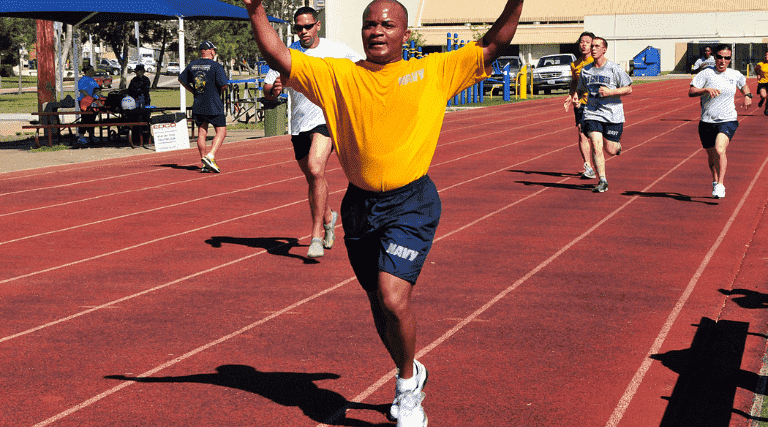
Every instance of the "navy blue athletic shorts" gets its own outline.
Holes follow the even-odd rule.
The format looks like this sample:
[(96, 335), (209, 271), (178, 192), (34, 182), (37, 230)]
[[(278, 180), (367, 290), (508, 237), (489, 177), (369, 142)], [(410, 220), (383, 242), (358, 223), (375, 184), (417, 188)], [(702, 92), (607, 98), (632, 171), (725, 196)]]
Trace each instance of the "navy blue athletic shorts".
[(581, 129), (583, 134), (583, 117), (584, 107), (583, 105), (579, 108), (574, 108), (575, 124), (577, 126), (581, 125), (582, 127)]
[(384, 192), (372, 192), (361, 189), (350, 184), (341, 204), (341, 216), (345, 234), (344, 238), (350, 263), (362, 287), (368, 292), (375, 292), (378, 287), (378, 273), (382, 271), (415, 284), (432, 244), (441, 214), (441, 203), (436, 187), (429, 177), (426, 175), (400, 188)]
[(330, 135), (326, 124), (323, 124), (316, 127), (309, 131), (303, 132), (292, 136), (291, 140), (293, 145), (295, 157), (296, 160), (300, 160), (306, 157), (309, 153), (312, 141), (312, 134), (318, 133), (326, 137), (330, 137)]
[(700, 121), (699, 124), (698, 130), (702, 146), (705, 149), (714, 147), (716, 142), (716, 138), (719, 133), (724, 133), (731, 141), (739, 125), (738, 121), (733, 121), (718, 123), (711, 123)]
[(604, 139), (619, 143), (623, 132), (623, 123), (610, 123), (591, 120), (584, 120), (582, 126), (582, 131), (586, 136), (591, 132), (598, 132), (602, 133)]
[(224, 114), (218, 115), (213, 115), (193, 114), (193, 117), (198, 128), (202, 123), (209, 123), (214, 126), (214, 128), (222, 127), (226, 127), (226, 117)]

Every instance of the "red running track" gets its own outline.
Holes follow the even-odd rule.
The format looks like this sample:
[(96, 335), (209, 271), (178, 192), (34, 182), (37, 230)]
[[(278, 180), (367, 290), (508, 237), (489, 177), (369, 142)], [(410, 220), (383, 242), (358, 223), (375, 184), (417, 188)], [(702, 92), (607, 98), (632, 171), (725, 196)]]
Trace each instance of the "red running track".
[[(431, 371), (424, 404), (432, 426), (679, 426), (683, 425), (746, 426), (760, 417), (752, 411), (765, 392), (762, 364), (766, 333), (768, 230), (764, 217), (768, 193), (767, 118), (756, 108), (740, 115), (740, 127), (728, 151), (727, 198), (711, 199), (711, 179), (697, 135), (698, 100), (688, 98), (685, 79), (637, 85), (625, 102), (624, 154), (607, 162), (610, 191), (593, 195), (594, 181), (582, 181), (572, 114), (563, 112), (559, 98), (447, 114), (430, 174), (439, 188), (444, 208), (436, 242), (414, 293), (419, 322), (418, 356)], [(288, 136), (226, 144), (217, 160), (224, 174), (198, 174), (195, 149), (0, 174), (0, 313), (0, 424), (4, 426), (203, 425), (315, 426), (326, 425), (366, 426), (389, 425), (384, 415), (392, 396), (394, 370), (372, 326), (365, 296), (348, 266), (339, 225), (337, 246), (316, 262), (305, 258), (309, 227), (305, 182), (293, 160)], [(347, 183), (334, 157), (328, 171), (332, 203), (337, 208)]]

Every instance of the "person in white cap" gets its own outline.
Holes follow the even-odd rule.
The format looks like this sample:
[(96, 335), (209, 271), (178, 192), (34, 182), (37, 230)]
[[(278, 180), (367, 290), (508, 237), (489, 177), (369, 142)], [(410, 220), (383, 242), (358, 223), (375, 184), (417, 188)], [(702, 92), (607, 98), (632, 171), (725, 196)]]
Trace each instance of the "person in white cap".
[[(220, 169), (215, 160), (215, 155), (226, 137), (226, 118), (221, 93), (226, 88), (228, 81), (226, 74), (222, 66), (215, 59), (217, 47), (211, 41), (205, 41), (199, 45), (201, 58), (191, 62), (179, 76), (179, 82), (194, 95), (192, 114), (198, 129), (197, 144), (203, 166), (202, 171), (219, 173)], [(215, 133), (210, 150), (206, 153), (206, 144), (209, 124), (213, 125)]]

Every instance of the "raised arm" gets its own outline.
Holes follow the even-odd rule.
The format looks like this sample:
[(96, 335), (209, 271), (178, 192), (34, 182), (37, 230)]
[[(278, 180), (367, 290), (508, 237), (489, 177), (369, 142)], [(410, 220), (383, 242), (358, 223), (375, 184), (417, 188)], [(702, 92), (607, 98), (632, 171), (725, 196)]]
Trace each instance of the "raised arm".
[(502, 13), (487, 33), (478, 41), (479, 45), (483, 47), (484, 57), (484, 62), (486, 65), (486, 70), (490, 73), (492, 62), (500, 56), (505, 46), (509, 45), (516, 31), (523, 8), (523, 0), (508, 0)]
[(291, 56), (289, 50), (283, 43), (269, 22), (266, 12), (262, 4), (262, 0), (242, 0), (248, 12), (255, 41), (257, 42), (260, 52), (269, 66), (283, 75), (289, 76), (291, 69)]

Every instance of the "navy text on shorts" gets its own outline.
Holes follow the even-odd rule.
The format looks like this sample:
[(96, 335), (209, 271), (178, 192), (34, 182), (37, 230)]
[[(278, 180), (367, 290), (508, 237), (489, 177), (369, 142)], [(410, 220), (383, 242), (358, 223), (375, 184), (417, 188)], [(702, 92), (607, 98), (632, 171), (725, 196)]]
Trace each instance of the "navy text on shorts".
[(582, 130), (585, 135), (587, 135), (591, 132), (598, 132), (602, 134), (604, 139), (618, 143), (623, 133), (623, 123), (610, 123), (593, 120), (584, 120), (582, 126)]
[(415, 284), (432, 244), (441, 214), (441, 203), (436, 187), (429, 177), (426, 175), (404, 186), (387, 192), (374, 192), (363, 190), (350, 184), (341, 204), (341, 216), (345, 234), (344, 238), (350, 263), (362, 287), (368, 292), (375, 292), (378, 286), (378, 272), (382, 271)]

